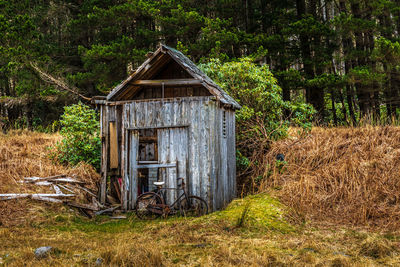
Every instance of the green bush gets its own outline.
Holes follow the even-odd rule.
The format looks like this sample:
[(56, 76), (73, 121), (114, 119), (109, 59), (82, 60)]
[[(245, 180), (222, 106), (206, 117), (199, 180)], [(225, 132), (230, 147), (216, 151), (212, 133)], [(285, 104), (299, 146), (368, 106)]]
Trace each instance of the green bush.
[(88, 106), (81, 103), (78, 104), (64, 107), (64, 113), (61, 117), (60, 124), (61, 122), (61, 128), (60, 133), (63, 137), (62, 141), (57, 144), (55, 158), (61, 162), (75, 165), (83, 161), (89, 163), (97, 169), (100, 169), (101, 147), (100, 128), (99, 119), (97, 113)]
[(238, 126), (238, 130), (239, 138), (256, 138), (260, 137), (270, 140), (275, 140), (286, 136), (289, 125), (298, 126), (308, 131), (312, 125), (312, 117), (315, 112), (312, 106), (302, 103), (288, 102), (283, 100), (281, 94), (281, 89), (272, 73), (266, 65), (261, 66), (254, 64), (251, 58), (243, 58), (236, 62), (230, 62), (222, 63), (217, 59), (212, 59), (209, 63), (200, 65), (201, 69), (236, 100), (243, 108), (236, 112), (236, 119)]
[[(237, 161), (239, 186), (244, 185), (249, 190), (254, 190), (254, 186), (255, 182), (254, 177), (260, 177), (259, 181), (268, 176), (266, 170), (265, 155), (269, 148), (271, 141), (286, 137), (288, 133), (289, 126), (298, 126), (301, 130), (306, 131), (310, 130), (312, 126), (312, 118), (315, 112), (312, 106), (307, 104), (295, 102), (288, 102), (283, 100), (282, 95), (282, 91), (275, 78), (267, 66), (260, 66), (254, 63), (251, 58), (243, 58), (238, 61), (222, 63), (217, 59), (213, 59), (209, 63), (200, 65), (201, 69), (236, 100), (243, 108), (236, 112)], [(249, 188), (251, 184), (253, 188)]]

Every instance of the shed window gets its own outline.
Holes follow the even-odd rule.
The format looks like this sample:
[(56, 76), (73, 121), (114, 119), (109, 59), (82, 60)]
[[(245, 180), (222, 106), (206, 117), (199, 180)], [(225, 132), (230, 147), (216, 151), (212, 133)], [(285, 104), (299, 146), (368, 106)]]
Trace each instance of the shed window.
[[(158, 137), (156, 129), (148, 129), (144, 130), (139, 130), (139, 164), (154, 164), (158, 162)], [(146, 192), (152, 191), (157, 188), (155, 188), (154, 184), (158, 179), (158, 168), (144, 168), (139, 170), (139, 174), (138, 193), (140, 194)]]

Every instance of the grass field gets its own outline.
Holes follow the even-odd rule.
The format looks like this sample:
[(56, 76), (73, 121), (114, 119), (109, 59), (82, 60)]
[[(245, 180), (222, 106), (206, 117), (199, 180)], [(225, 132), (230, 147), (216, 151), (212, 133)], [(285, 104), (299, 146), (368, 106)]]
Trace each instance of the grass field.
[[(392, 233), (375, 233), (359, 230), (326, 225), (318, 228), (298, 223), (290, 214), (289, 210), (266, 193), (233, 202), (227, 210), (211, 214), (201, 218), (173, 218), (148, 222), (140, 221), (133, 215), (124, 220), (114, 221), (106, 217), (99, 217), (94, 220), (83, 218), (66, 208), (53, 212), (39, 209), (45, 219), (38, 223), (27, 218), (24, 225), (0, 228), (0, 260), (3, 264), (16, 266), (27, 265), (39, 266), (48, 265), (58, 266), (85, 265), (93, 265), (100, 257), (104, 265), (125, 266), (235, 266), (285, 266), (289, 265), (302, 266), (357, 266), (396, 265), (400, 264), (400, 256), (398, 252), (400, 241), (400, 237)], [(34, 255), (34, 249), (41, 246), (51, 246), (55, 248), (48, 258), (37, 260)], [(243, 212), (247, 206), (248, 210), (243, 219)]]
[[(280, 202), (282, 188), (267, 190), (263, 193), (235, 200), (226, 210), (213, 213), (200, 218), (171, 218), (152, 221), (140, 221), (132, 214), (128, 214), (128, 219), (116, 220), (103, 216), (90, 220), (65, 206), (34, 202), (27, 200), (16, 200), (0, 203), (0, 265), (21, 266), (93, 266), (100, 260), (104, 266), (380, 266), (400, 266), (400, 233), (393, 229), (389, 232), (385, 227), (375, 228), (335, 223), (330, 220), (311, 221), (309, 216), (298, 212)], [(0, 192), (24, 192), (30, 190), (20, 186), (16, 181), (21, 177), (54, 175), (63, 172), (70, 174), (76, 174), (93, 182), (99, 177), (87, 166), (83, 165), (75, 168), (54, 164), (47, 156), (47, 147), (59, 139), (59, 135), (50, 135), (26, 132), (18, 132), (0, 137), (0, 155), (3, 167), (0, 171)], [(53, 250), (48, 257), (40, 260), (35, 258), (33, 250), (42, 246), (52, 246)]]
[[(64, 208), (55, 213), (39, 209), (45, 219), (38, 223), (27, 218), (26, 224), (7, 228), (0, 228), (0, 255), (2, 263), (18, 266), (25, 265), (41, 266), (46, 265), (94, 265), (99, 257), (105, 265), (138, 266), (186, 265), (191, 266), (231, 266), (235, 265), (266, 266), (306, 265), (315, 266), (374, 266), (379, 264), (396, 266), (400, 261), (398, 252), (400, 237), (392, 233), (373, 233), (354, 229), (335, 226), (327, 226), (316, 228), (306, 225), (289, 223), (293, 218), (289, 216), (290, 212), (276, 200), (265, 194), (234, 201), (226, 211), (214, 213), (202, 218), (176, 218), (147, 222), (137, 220), (133, 214), (126, 220), (113, 221), (106, 217), (100, 217), (94, 220), (86, 219)], [(39, 246), (50, 246), (55, 247), (50, 257), (40, 260), (35, 259), (33, 252)], [(243, 220), (242, 226), (239, 226), (245, 207), (249, 209)]]

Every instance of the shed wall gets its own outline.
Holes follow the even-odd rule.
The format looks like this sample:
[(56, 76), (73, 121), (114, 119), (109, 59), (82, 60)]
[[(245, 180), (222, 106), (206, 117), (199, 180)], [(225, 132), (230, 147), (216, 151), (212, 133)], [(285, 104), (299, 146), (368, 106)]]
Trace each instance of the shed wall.
[[(200, 196), (208, 202), (210, 210), (222, 209), (236, 196), (235, 144), (235, 122), (234, 111), (221, 109), (213, 97), (190, 97), (186, 98), (159, 100), (136, 101), (119, 105), (102, 106), (101, 120), (102, 124), (103, 148), (102, 164), (103, 180), (110, 173), (108, 167), (109, 149), (108, 130), (108, 121), (111, 117), (104, 114), (113, 114), (118, 126), (120, 168), (116, 171), (124, 177), (122, 187), (127, 189), (132, 188), (128, 183), (132, 172), (128, 166), (129, 143), (127, 138), (129, 132), (138, 129), (154, 128), (183, 127), (187, 128), (187, 152), (187, 166), (179, 168), (181, 173), (183, 169), (187, 174), (187, 186), (190, 194)], [(125, 208), (130, 209), (136, 197), (135, 193), (126, 195), (122, 189), (122, 201)], [(178, 147), (177, 151), (181, 151)]]

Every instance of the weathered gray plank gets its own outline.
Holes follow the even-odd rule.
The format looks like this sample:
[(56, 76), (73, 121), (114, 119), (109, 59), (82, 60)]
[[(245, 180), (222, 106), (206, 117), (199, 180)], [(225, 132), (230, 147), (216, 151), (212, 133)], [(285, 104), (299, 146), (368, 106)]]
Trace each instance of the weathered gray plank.
[(128, 152), (128, 140), (126, 128), (127, 126), (128, 118), (127, 113), (129, 112), (129, 108), (127, 104), (123, 106), (122, 115), (122, 125), (121, 132), (122, 136), (121, 145), (121, 175), (122, 179), (121, 188), (121, 200), (122, 208), (125, 210), (129, 209), (128, 208), (127, 204), (128, 200), (128, 183), (127, 185), (128, 177), (128, 158), (127, 160), (128, 155), (127, 150)]
[(177, 164), (176, 162), (171, 162), (169, 163), (165, 163), (149, 164), (142, 164), (135, 166), (139, 169), (148, 168), (174, 168), (178, 165)]
[(229, 201), (229, 197), (228, 178), (228, 161), (227, 140), (227, 132), (226, 119), (227, 115), (225, 110), (222, 110), (222, 121), (226, 120), (225, 121), (225, 128), (223, 122), (222, 140), (221, 145), (221, 164), (222, 174), (223, 194), (223, 198), (222, 207), (225, 207), (226, 205)]
[(127, 129), (129, 130), (137, 130), (154, 129), (159, 129), (176, 128), (183, 128), (191, 126), (187, 124), (177, 124), (179, 125), (174, 125), (158, 126), (149, 126), (135, 127), (131, 127)]
[[(177, 161), (177, 157), (176, 155), (179, 149), (179, 144), (177, 144), (175, 139), (178, 134), (179, 128), (177, 129), (169, 129), (167, 130), (169, 135), (169, 144), (168, 148), (169, 148), (168, 154), (169, 162), (176, 161)], [(176, 175), (177, 177), (176, 168), (169, 168), (167, 171), (168, 175), (169, 185), (170, 188), (176, 188), (177, 186)], [(169, 198), (170, 204), (172, 204), (175, 200), (177, 196), (176, 195), (177, 191), (175, 190), (169, 190), (170, 195)], [(171, 108), (170, 112), (171, 116), (173, 116), (172, 105)], [(173, 118), (171, 118), (172, 122)]]
[(138, 172), (137, 163), (138, 153), (139, 139), (139, 135), (138, 131), (130, 131), (130, 149), (129, 154), (130, 152), (129, 162), (130, 190), (130, 196), (129, 203), (128, 205), (130, 209), (134, 209), (134, 207), (136, 200), (138, 192), (138, 185), (137, 187), (138, 181)]
[(214, 101), (210, 101), (209, 106), (209, 120), (208, 122), (210, 126), (208, 140), (209, 138), (209, 144), (208, 157), (210, 161), (210, 167), (209, 186), (210, 190), (209, 191), (210, 196), (209, 207), (210, 210), (215, 210), (216, 204), (216, 185), (217, 175), (216, 156), (217, 152), (216, 145), (217, 140), (216, 127), (216, 115), (217, 107)]
[(230, 168), (232, 169), (232, 180), (233, 184), (232, 191), (233, 189), (232, 195), (232, 199), (236, 197), (237, 193), (237, 188), (236, 169), (236, 138), (235, 136), (236, 130), (235, 114), (232, 110), (231, 115), (231, 137), (232, 139), (230, 145), (231, 146), (233, 151), (231, 153), (231, 164)]
[(103, 110), (103, 114), (102, 114), (104, 119), (103, 122), (103, 130), (104, 134), (102, 140), (102, 157), (101, 161), (102, 167), (102, 176), (100, 188), (100, 202), (105, 205), (106, 197), (106, 190), (108, 170), (108, 160), (109, 156), (108, 156), (109, 134), (108, 123), (106, 123), (108, 117), (108, 113), (109, 107), (104, 105)]
[(201, 101), (199, 104), (200, 111), (199, 116), (200, 114), (199, 133), (199, 167), (200, 189), (201, 192), (200, 195), (207, 203), (209, 197), (208, 190), (208, 180), (209, 172), (208, 174), (210, 159), (208, 156), (207, 152), (209, 148), (208, 140), (207, 135), (208, 137), (208, 130), (209, 126), (207, 122), (209, 114), (208, 113), (208, 105), (206, 101)]

